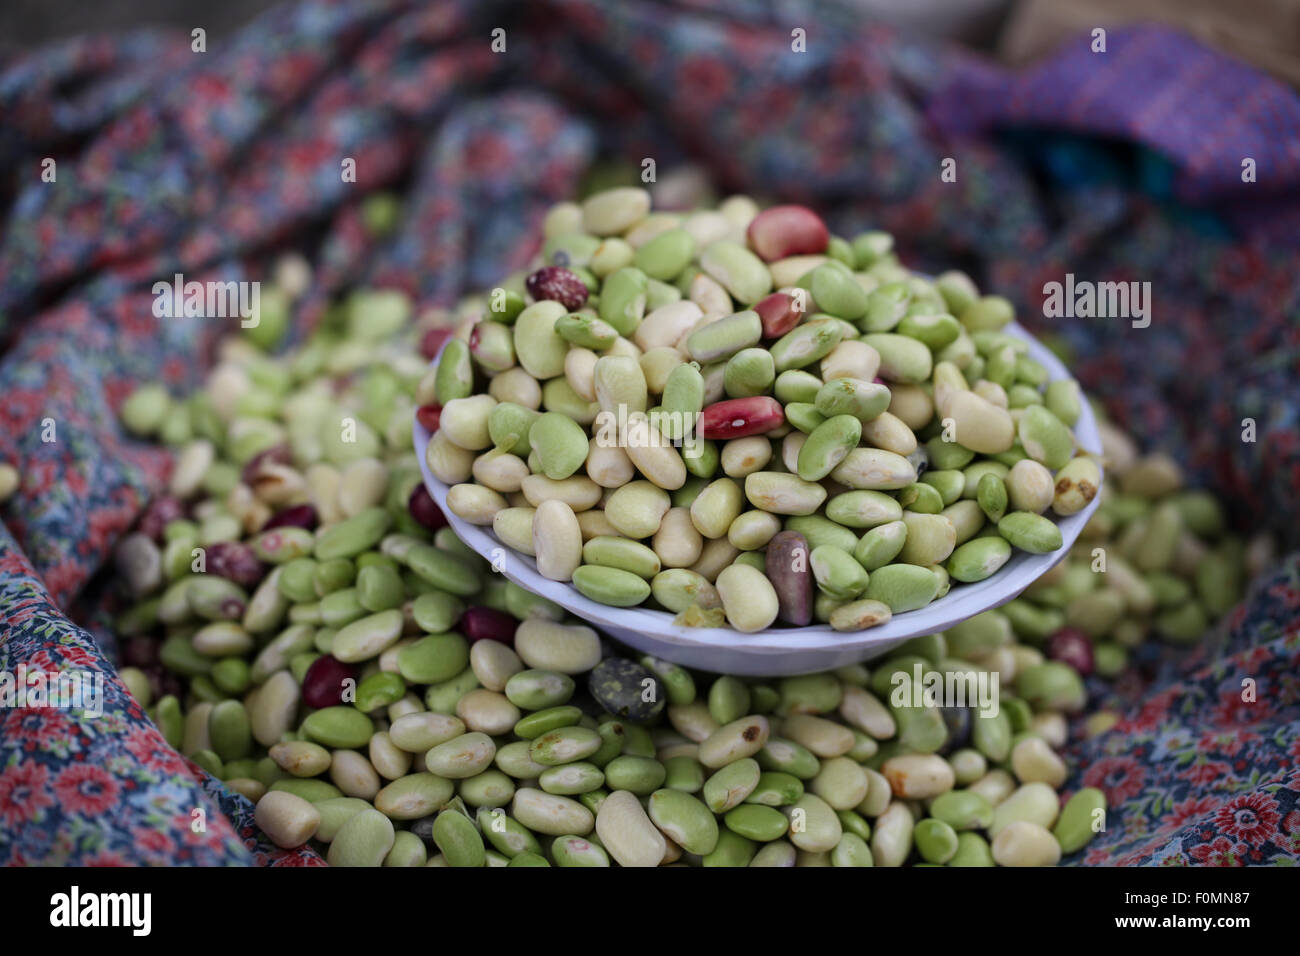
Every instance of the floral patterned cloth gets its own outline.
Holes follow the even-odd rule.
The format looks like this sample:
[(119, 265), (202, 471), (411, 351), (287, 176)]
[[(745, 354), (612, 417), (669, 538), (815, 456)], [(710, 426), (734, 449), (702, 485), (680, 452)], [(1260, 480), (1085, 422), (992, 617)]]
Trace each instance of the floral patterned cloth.
[[(1081, 380), (1148, 447), (1164, 447), (1230, 502), (1239, 528), (1269, 523), (1291, 547), (1300, 544), (1300, 275), (1300, 189), (1300, 101), (1285, 87), (1163, 28), (1112, 31), (1107, 54), (1092, 54), (1085, 36), (1042, 65), (1013, 75), (967, 55), (898, 38), (837, 2), (686, 2), (322, 0), (279, 6), (230, 40), (193, 54), (187, 37), (153, 32), (63, 42), (0, 64), (0, 167), (11, 172), (0, 193), (0, 458), (17, 464), (23, 479), (0, 528), (0, 669), (74, 667), (104, 674), (105, 714), (26, 707), (0, 713), (0, 863), (319, 863), (315, 853), (275, 851), (252, 826), (251, 806), (169, 750), (112, 672), (111, 596), (96, 572), (168, 473), (167, 455), (124, 438), (112, 414), (137, 381), (162, 379), (179, 393), (195, 386), (225, 325), (212, 320), (153, 318), (149, 288), (159, 277), (257, 279), (276, 250), (294, 244), (317, 261), (316, 286), (295, 317), (301, 334), (333, 295), (360, 281), (402, 287), (426, 303), (446, 303), (527, 260), (543, 209), (574, 191), (594, 158), (655, 159), (661, 173), (687, 157), (707, 168), (722, 188), (812, 203), (846, 236), (869, 226), (893, 230), (910, 265), (963, 268), (1015, 301), (1026, 324), (1072, 351)], [(1187, 660), (1164, 660), (1144, 691), (1093, 690), (1125, 716), (1113, 732), (1071, 745), (1076, 774), (1067, 786), (1101, 785), (1113, 803), (1107, 830), (1080, 856), (1085, 863), (1271, 864), (1299, 859), (1297, 558), (1290, 558), (1233, 613), (1223, 636)], [(1042, 285), (1069, 272), (1086, 279), (1151, 281), (1155, 305), (1149, 329), (1118, 320), (1044, 320)], [(376, 187), (401, 187), (408, 197), (397, 233), (379, 243), (362, 225), (358, 200)], [(1258, 182), (1242, 183), (1240, 153), (1256, 161)], [(1256, 680), (1255, 703), (1239, 703), (1242, 678)], [(339, 176), (342, 159), (356, 159), (356, 183)], [(956, 182), (939, 178), (944, 159), (955, 159)], [(41, 181), (45, 157), (56, 160), (56, 181)], [(794, 29), (806, 31), (806, 53), (791, 49)], [(506, 51), (491, 50), (494, 29), (505, 30)]]

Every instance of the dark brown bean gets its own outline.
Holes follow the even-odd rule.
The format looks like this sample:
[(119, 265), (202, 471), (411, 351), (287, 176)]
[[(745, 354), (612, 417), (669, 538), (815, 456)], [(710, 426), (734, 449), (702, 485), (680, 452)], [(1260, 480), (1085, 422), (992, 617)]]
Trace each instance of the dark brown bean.
[(795, 626), (805, 626), (812, 622), (813, 610), (813, 577), (809, 562), (809, 549), (807, 541), (801, 533), (793, 531), (781, 531), (769, 541), (766, 556), (766, 573), (776, 591), (779, 604), (778, 619)]

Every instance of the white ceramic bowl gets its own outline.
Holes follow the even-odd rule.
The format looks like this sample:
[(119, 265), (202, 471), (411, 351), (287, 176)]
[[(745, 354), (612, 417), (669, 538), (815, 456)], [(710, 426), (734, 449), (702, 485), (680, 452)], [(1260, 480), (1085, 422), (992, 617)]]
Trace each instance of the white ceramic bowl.
[[(501, 544), (490, 528), (471, 525), (451, 513), (446, 504), (448, 487), (433, 477), (424, 458), (430, 434), (417, 420), (414, 425), (414, 443), (426, 486), (459, 537), (489, 561), (499, 548), (497, 565), (510, 581), (559, 605), (612, 638), (647, 653), (689, 667), (720, 673), (753, 676), (780, 676), (822, 671), (879, 656), (911, 637), (938, 632), (979, 613), (1010, 601), (1064, 557), (1099, 503), (1097, 497), (1080, 513), (1057, 520), (1064, 540), (1061, 550), (1040, 556), (1019, 551), (991, 578), (976, 584), (954, 584), (948, 594), (922, 609), (896, 615), (887, 624), (858, 632), (837, 632), (825, 625), (771, 629), (750, 635), (727, 628), (691, 628), (674, 625), (672, 613), (640, 607), (621, 610), (588, 599), (571, 585), (546, 579), (537, 572), (534, 560)], [(1005, 331), (1027, 341), (1030, 356), (1047, 367), (1052, 380), (1070, 377), (1057, 358), (1014, 322)], [(1099, 452), (1101, 445), (1091, 408), (1085, 400), (1075, 431), (1080, 449)]]

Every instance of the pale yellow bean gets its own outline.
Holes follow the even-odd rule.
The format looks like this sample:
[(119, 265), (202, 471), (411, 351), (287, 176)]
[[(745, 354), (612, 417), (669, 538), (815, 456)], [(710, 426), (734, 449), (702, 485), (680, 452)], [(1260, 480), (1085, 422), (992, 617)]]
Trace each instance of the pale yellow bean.
[(1037, 737), (1026, 737), (1013, 748), (1011, 756), (1011, 765), (1016, 777), (1023, 783), (1042, 782), (1058, 790), (1064, 783), (1067, 775), (1065, 763), (1051, 748), (1045, 740)]
[[(484, 688), (476, 688), (463, 695), (456, 703), (456, 713), (469, 730), (496, 736), (508, 734), (522, 716), (519, 709), (502, 693)], [(489, 643), (484, 640), (476, 643)]]
[(337, 750), (332, 753), (330, 769), (330, 777), (333, 782), (345, 796), (354, 797), (366, 800), (373, 800), (381, 786), (378, 774), (364, 755), (352, 750)]
[(1052, 472), (1040, 463), (1031, 459), (1024, 459), (1014, 464), (1004, 480), (1011, 511), (1026, 511), (1041, 515), (1051, 505), (1055, 494), (1055, 484)]
[(530, 506), (537, 507), (547, 500), (561, 500), (576, 512), (584, 511), (594, 507), (601, 500), (602, 488), (586, 476), (575, 475), (565, 479), (557, 480), (551, 479), (539, 474), (532, 474), (523, 480), (521, 489)]
[(905, 457), (913, 453), (917, 447), (917, 441), (914, 432), (901, 419), (887, 410), (873, 420), (862, 425), (862, 441), (865, 446), (883, 449)]
[(854, 735), (848, 727), (831, 720), (808, 714), (792, 714), (784, 719), (781, 726), (780, 735), (802, 745), (819, 757), (827, 759), (841, 756), (848, 753), (854, 746)]
[(699, 533), (706, 538), (717, 539), (725, 536), (731, 524), (742, 511), (745, 497), (740, 484), (730, 478), (719, 478), (702, 489), (691, 504), (690, 511), (691, 519)]
[(478, 451), (492, 447), (492, 442), (488, 432), (488, 415), (498, 402), (489, 395), (479, 394), (460, 399), (453, 399), (445, 404), (440, 417), (438, 434), (443, 434), (457, 447), (472, 451)]
[(304, 845), (315, 833), (320, 821), (319, 811), (305, 799), (284, 791), (269, 791), (258, 800), (255, 811), (255, 823), (277, 846), (288, 849)]
[(448, 491), (446, 500), (448, 508), (452, 513), (472, 524), (479, 525), (490, 525), (497, 513), (509, 505), (503, 496), (489, 488), (469, 483), (453, 485)]
[(721, 284), (707, 274), (701, 272), (694, 277), (689, 285), (687, 298), (698, 306), (706, 317), (719, 318), (733, 313), (732, 298)]
[(870, 345), (855, 339), (849, 339), (841, 342), (820, 361), (821, 378), (825, 383), (836, 378), (853, 378), (870, 383), (877, 376), (881, 360), (878, 351)]
[[(387, 731), (381, 731), (374, 734), (370, 740), (368, 749), (369, 761), (380, 776), (388, 780), (395, 780), (409, 773), (411, 765), (411, 755), (396, 746)], [(481, 643), (499, 643), (497, 642), (477, 642)]]
[(646, 315), (633, 334), (634, 342), (646, 352), (662, 347), (675, 347), (694, 327), (703, 315), (700, 306), (693, 301), (680, 300), (663, 306)]
[(681, 488), (685, 483), (687, 475), (685, 464), (679, 452), (650, 422), (646, 416), (639, 414), (630, 416), (626, 432), (626, 453), (638, 470), (652, 483), (662, 489), (673, 490)]
[(764, 573), (751, 566), (742, 564), (732, 564), (719, 572), (716, 578), (716, 585), (728, 622), (738, 631), (753, 633), (764, 630), (775, 621), (779, 608), (779, 601), (774, 587)]
[(992, 404), (1003, 409), (1008, 409), (1009, 400), (1005, 389), (997, 383), (982, 379), (973, 386), (972, 391)]
[(653, 395), (659, 395), (663, 392), (668, 375), (678, 366), (684, 364), (685, 356), (675, 348), (670, 346), (659, 346), (643, 352), (639, 361), (649, 392)]
[(808, 435), (797, 430), (789, 433), (782, 439), (781, 452), (781, 463), (787, 472), (796, 473), (799, 453), (807, 439)]
[(754, 551), (765, 547), (774, 535), (781, 531), (781, 520), (776, 516), (760, 510), (751, 510), (741, 514), (733, 521), (728, 531), (727, 540), (736, 548), (743, 551)]
[(461, 448), (453, 443), (441, 429), (433, 434), (426, 448), (426, 462), (433, 476), (445, 484), (451, 485), (467, 481), (472, 475), (473, 464), (476, 456), (473, 451)]
[(598, 357), (594, 351), (573, 345), (566, 354), (564, 366), (565, 379), (576, 394), (587, 402), (596, 402), (595, 368)]
[(509, 402), (535, 410), (540, 409), (542, 401), (541, 387), (537, 380), (521, 367), (517, 366), (499, 373), (493, 377), (489, 384), (488, 393), (498, 402)]
[(574, 511), (561, 500), (548, 500), (539, 505), (533, 517), (532, 533), (538, 573), (551, 580), (568, 581), (582, 562), (582, 533)]
[(913, 431), (924, 428), (934, 417), (934, 405), (930, 396), (921, 386), (909, 383), (890, 383), (891, 400), (887, 410)]
[(754, 472), (763, 470), (772, 459), (772, 445), (770, 439), (760, 435), (730, 440), (723, 445), (720, 455), (720, 464), (725, 475), (734, 478), (742, 478)]
[(1053, 866), (1059, 862), (1061, 855), (1061, 846), (1051, 832), (1041, 825), (1026, 821), (1017, 821), (1006, 826), (993, 838), (991, 848), (994, 860), (999, 866), (1018, 867), (1030, 867)]
[(510, 507), (501, 510), (494, 516), (492, 526), (497, 538), (508, 547), (521, 553), (531, 556), (535, 555), (532, 529), (536, 509), (529, 507)]
[(619, 536), (619, 532), (608, 519), (603, 510), (594, 509), (576, 513), (584, 543), (594, 537), (605, 536)]
[(723, 570), (731, 565), (740, 552), (724, 537), (705, 541), (700, 558), (690, 569), (703, 577), (711, 583), (715, 583)]
[(711, 769), (716, 769), (755, 754), (765, 745), (770, 734), (770, 726), (766, 717), (759, 715), (750, 715), (721, 726), (700, 743), (698, 758), (702, 765)]
[(476, 457), (471, 474), (478, 483), (501, 494), (517, 492), (521, 489), (523, 479), (530, 474), (527, 464), (519, 457), (503, 449), (494, 449)]
[(607, 851), (621, 867), (657, 867), (668, 851), (665, 839), (649, 818), (635, 794), (625, 790), (615, 791), (603, 800), (595, 820), (596, 833)]
[(955, 784), (955, 775), (951, 766), (943, 757), (933, 754), (904, 754), (888, 759), (880, 769), (889, 782), (895, 796), (905, 799), (931, 799), (952, 789)]
[(664, 568), (686, 568), (696, 563), (701, 556), (704, 540), (692, 521), (690, 511), (683, 507), (674, 507), (665, 512), (658, 531), (653, 536), (651, 545)]

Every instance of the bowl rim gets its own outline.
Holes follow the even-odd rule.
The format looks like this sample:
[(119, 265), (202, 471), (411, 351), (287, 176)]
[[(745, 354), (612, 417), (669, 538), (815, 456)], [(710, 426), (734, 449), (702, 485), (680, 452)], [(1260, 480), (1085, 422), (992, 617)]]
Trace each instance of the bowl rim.
[[(727, 627), (688, 627), (674, 624), (672, 613), (643, 607), (618, 608), (596, 602), (581, 594), (571, 583), (554, 581), (540, 576), (533, 558), (509, 548), (486, 526), (473, 525), (452, 513), (447, 506), (448, 486), (432, 476), (426, 453), (431, 434), (415, 417), (413, 423), (414, 446), (425, 487), (441, 509), (455, 534), (490, 564), (491, 568), (516, 584), (555, 603), (596, 628), (628, 629), (657, 640), (664, 648), (663, 658), (671, 660), (673, 649), (710, 650), (725, 657), (730, 654), (757, 657), (833, 651), (859, 652), (863, 661), (910, 638), (935, 633), (1012, 600), (1065, 557), (1100, 503), (1100, 493), (1080, 512), (1055, 520), (1062, 533), (1062, 547), (1051, 553), (1038, 555), (1016, 550), (1009, 561), (991, 578), (974, 584), (954, 583), (948, 594), (919, 609), (895, 615), (885, 624), (859, 631), (837, 631), (822, 623), (803, 627), (774, 627), (750, 634)], [(1071, 378), (1061, 361), (1014, 320), (1002, 329), (1027, 343), (1030, 356), (1045, 366), (1051, 381)], [(1093, 410), (1085, 398), (1074, 430), (1077, 452), (1101, 453), (1101, 440)], [(439, 360), (446, 342), (429, 365)]]

